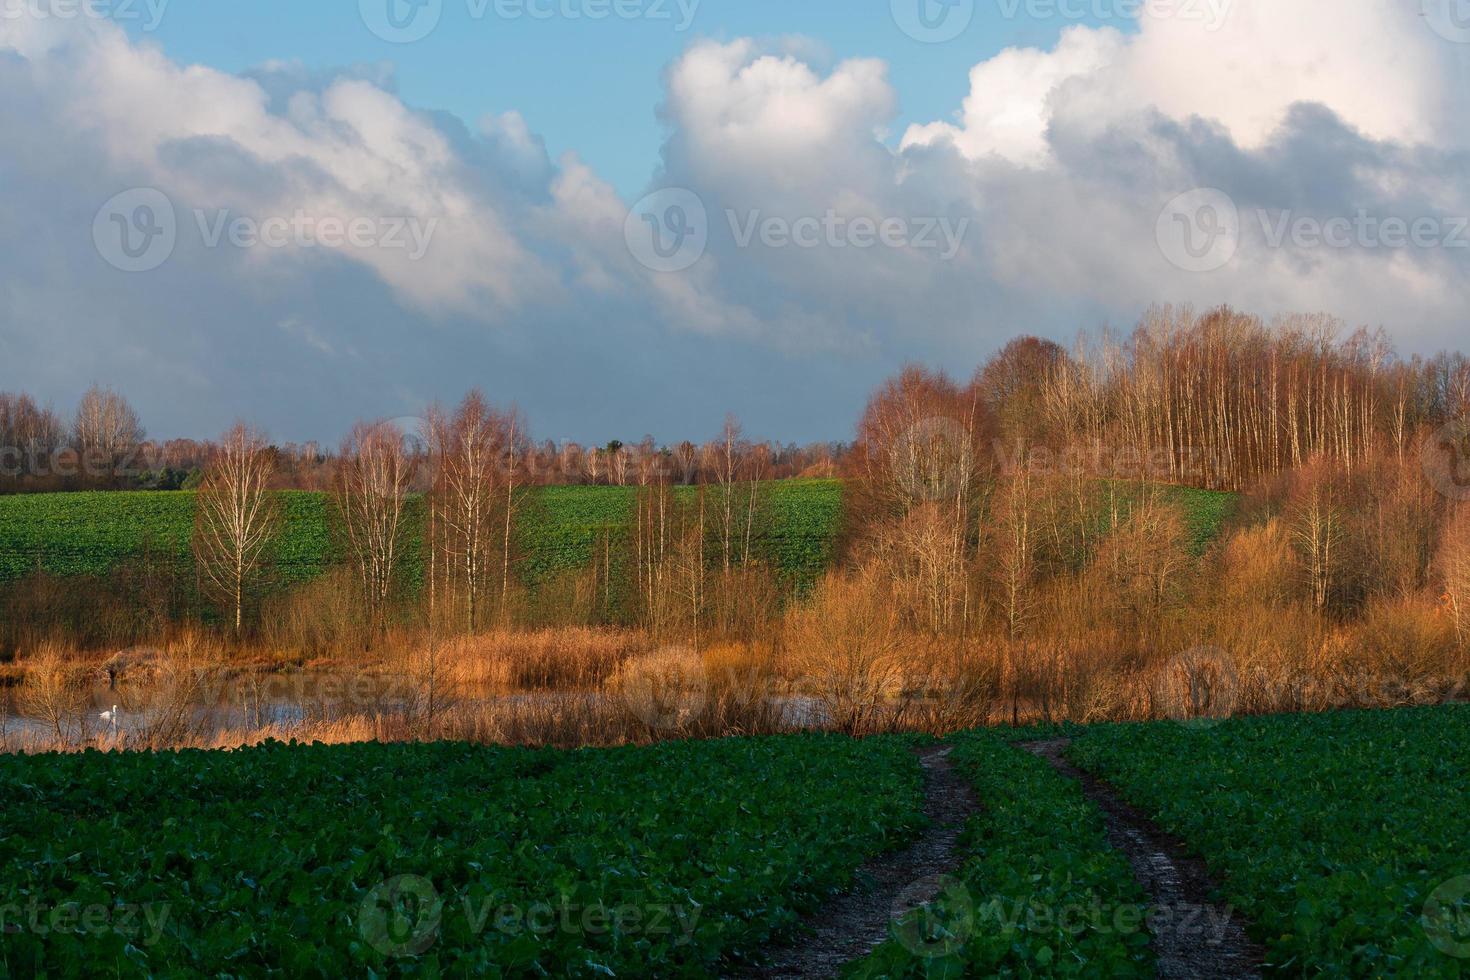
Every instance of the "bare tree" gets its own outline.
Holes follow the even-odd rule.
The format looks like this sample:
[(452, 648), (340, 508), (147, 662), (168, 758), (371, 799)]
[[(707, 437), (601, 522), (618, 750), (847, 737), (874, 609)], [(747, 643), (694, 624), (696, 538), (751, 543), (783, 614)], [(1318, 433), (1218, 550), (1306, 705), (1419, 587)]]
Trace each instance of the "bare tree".
[(1294, 506), (1290, 522), (1291, 535), (1295, 544), (1302, 570), (1312, 596), (1314, 609), (1320, 613), (1328, 609), (1338, 577), (1345, 535), (1344, 516), (1333, 497), (1331, 487), (1320, 473), (1310, 473), (1305, 477), (1307, 485)]
[(245, 600), (267, 561), (269, 548), (281, 525), (278, 500), (268, 487), (275, 466), (274, 453), (259, 433), (239, 423), (225, 434), (207, 468), (196, 499), (196, 515), (193, 545), (198, 567), (207, 587), (231, 606), (235, 633), (241, 633)]
[(510, 590), (510, 574), (513, 548), (512, 539), (517, 490), (519, 485), (523, 452), (522, 443), (527, 441), (525, 423), (518, 411), (513, 408), (502, 419), (503, 445), (502, 449), (503, 497), (502, 542), (502, 575), (499, 613), (502, 626), (506, 624), (507, 602)]
[(500, 412), (491, 408), (479, 391), (468, 394), (452, 417), (432, 426), (434, 446), (430, 520), (435, 532), (434, 554), (443, 558), (444, 586), (458, 590), (464, 602), (465, 624), (472, 631), (481, 627), (486, 601), (494, 599), (498, 582), (500, 615), (504, 618), (510, 585), (516, 493), (525, 478), (527, 445), (524, 422), (516, 411)]
[(381, 629), (404, 551), (405, 511), (416, 465), (400, 431), (387, 422), (356, 425), (342, 447), (333, 476), (332, 498), (349, 559), (356, 569), (373, 622)]
[(744, 450), (741, 427), (735, 416), (731, 413), (726, 418), (719, 438), (707, 448), (707, 455), (712, 462), (718, 487), (717, 511), (720, 525), (722, 570), (728, 576), (732, 561), (732, 539), (736, 534), (735, 524), (738, 508), (735, 500), (739, 471)]
[(106, 470), (108, 483), (113, 482), (119, 468), (134, 454), (144, 438), (144, 431), (136, 413), (121, 395), (94, 385), (84, 395), (79, 405), (73, 427), (73, 446), (82, 457), (85, 469)]
[(437, 453), (432, 502), (449, 579), (463, 594), (466, 627), (473, 632), (479, 627), (482, 601), (493, 559), (495, 532), (494, 512), (497, 459), (497, 421), (480, 392), (469, 393), (441, 432), (442, 445)]
[(1450, 518), (1445, 530), (1439, 561), (1439, 566), (1443, 587), (1442, 602), (1452, 617), (1458, 638), (1462, 644), (1470, 642), (1470, 508), (1462, 508)]
[(1038, 508), (1036, 479), (1028, 459), (1016, 468), (1000, 494), (998, 504), (989, 527), (993, 578), (997, 587), (1009, 637), (1014, 641), (1023, 635), (1031, 618), (1035, 603), (1034, 590), (1037, 573), (1038, 528), (1037, 512)]

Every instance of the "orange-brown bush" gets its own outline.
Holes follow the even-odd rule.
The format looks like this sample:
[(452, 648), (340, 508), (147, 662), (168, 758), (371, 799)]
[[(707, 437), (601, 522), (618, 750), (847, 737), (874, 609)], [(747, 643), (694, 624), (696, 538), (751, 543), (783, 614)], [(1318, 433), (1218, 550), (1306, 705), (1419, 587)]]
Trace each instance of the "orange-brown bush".
[(624, 630), (581, 628), (559, 628), (525, 632), (505, 631), (451, 638), (441, 644), (441, 657), (447, 675), (461, 690), (488, 689), (506, 692), (557, 691), (591, 691), (599, 689), (629, 658), (652, 649), (650, 642), (640, 633)]
[(74, 738), (86, 738), (89, 732), (88, 697), (92, 682), (91, 672), (85, 662), (79, 660), (73, 651), (54, 641), (45, 641), (25, 658), (26, 674), (17, 696), (17, 706), (24, 714), (42, 721), (57, 740), (64, 741)]
[(786, 620), (784, 640), (787, 668), (799, 676), (809, 693), (822, 703), (838, 730), (851, 733), (869, 732), (877, 726), (884, 700), (901, 689), (903, 676), (903, 646), (909, 637), (902, 628), (887, 584), (875, 565), (851, 576), (830, 575), (819, 585), (810, 603), (792, 610)]

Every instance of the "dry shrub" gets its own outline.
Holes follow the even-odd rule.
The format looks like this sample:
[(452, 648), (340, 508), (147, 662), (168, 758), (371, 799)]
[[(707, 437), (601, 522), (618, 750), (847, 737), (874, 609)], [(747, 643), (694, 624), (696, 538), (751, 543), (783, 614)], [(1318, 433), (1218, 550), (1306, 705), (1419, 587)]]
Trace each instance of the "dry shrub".
[(1470, 507), (1461, 507), (1448, 521), (1444, 530), (1437, 562), (1437, 569), (1442, 587), (1440, 602), (1454, 623), (1457, 639), (1462, 646), (1470, 645)]
[(903, 669), (902, 650), (906, 638), (885, 581), (870, 566), (850, 576), (830, 575), (820, 584), (809, 604), (792, 610), (786, 618), (784, 639), (788, 666), (802, 678), (803, 685), (823, 705), (836, 728), (852, 735), (876, 730), (885, 698), (901, 689)]
[(43, 721), (59, 741), (64, 743), (74, 739), (85, 739), (88, 735), (90, 692), (95, 676), (87, 665), (78, 661), (73, 650), (56, 641), (44, 641), (25, 659), (26, 675), (17, 696), (17, 706), (23, 714)]
[(1187, 650), (1163, 664), (1153, 672), (1150, 695), (1153, 716), (1171, 718), (1178, 721), (1217, 720), (1228, 717), (1237, 711), (1239, 696), (1239, 675), (1233, 656), (1220, 648), (1202, 646)]
[(891, 719), (891, 727), (900, 730), (917, 730), (939, 735), (987, 724), (1001, 695), (1004, 672), (1003, 658), (997, 649), (975, 641), (932, 638), (927, 640), (916, 636), (909, 640), (910, 655), (905, 666), (904, 689)]
[(599, 689), (627, 659), (649, 649), (649, 642), (640, 634), (627, 631), (584, 628), (559, 628), (525, 632), (498, 632), (458, 638), (443, 643), (443, 664), (456, 685), (465, 689), (486, 688), (503, 691), (590, 691)]
[(618, 700), (633, 717), (656, 731), (686, 733), (694, 731), (708, 709), (711, 683), (704, 660), (696, 651), (686, 647), (667, 647), (625, 661), (608, 681), (607, 693)]
[(126, 687), (119, 699), (127, 711), (141, 719), (142, 726), (126, 735), (127, 746), (135, 748), (164, 748), (191, 743), (205, 732), (208, 726), (200, 715), (200, 709), (214, 706), (220, 699), (230, 653), (225, 646), (202, 632), (183, 632), (170, 640), (149, 665), (153, 676), (145, 683)]
[(22, 653), (54, 640), (78, 651), (121, 646), (135, 641), (146, 624), (124, 581), (117, 576), (106, 578), (93, 576), (61, 577), (38, 571), (17, 581), (0, 586), (0, 652)]
[(890, 600), (902, 610), (901, 621), (913, 628), (929, 632), (949, 631), (962, 621), (971, 601), (971, 573), (966, 561), (967, 534), (964, 514), (949, 506), (928, 502), (916, 506), (907, 514), (873, 533), (868, 544), (870, 553), (883, 564), (890, 590)]
[(1241, 529), (1226, 542), (1221, 557), (1220, 580), (1223, 598), (1232, 605), (1275, 606), (1284, 604), (1291, 598), (1293, 582), (1297, 575), (1296, 562), (1286, 530), (1278, 518), (1264, 524)]
[(1370, 603), (1360, 620), (1342, 631), (1334, 660), (1345, 677), (1353, 684), (1351, 703), (1372, 706), (1436, 701), (1445, 688), (1464, 680), (1465, 660), (1458, 645), (1452, 620), (1423, 600), (1380, 600)]
[(1213, 618), (1201, 622), (1203, 643), (1221, 648), (1231, 655), (1238, 685), (1236, 709), (1240, 714), (1314, 710), (1325, 702), (1324, 652), (1328, 630), (1323, 620), (1303, 604), (1261, 605), (1246, 603), (1239, 605), (1227, 604), (1214, 611)]
[(701, 732), (706, 735), (727, 734), (753, 735), (776, 732), (786, 727), (787, 718), (786, 703), (779, 694), (785, 687), (779, 672), (779, 656), (774, 646), (768, 643), (739, 644), (729, 643), (705, 649), (702, 658), (708, 683), (707, 708)]
[(707, 674), (711, 677), (754, 686), (773, 681), (779, 674), (780, 660), (778, 652), (771, 643), (747, 643), (725, 642), (706, 647), (701, 653)]
[(1086, 573), (1094, 594), (1103, 601), (1106, 620), (1120, 627), (1126, 634), (1135, 637), (1135, 645), (1156, 639), (1168, 614), (1183, 602), (1190, 573), (1196, 564), (1189, 551), (1189, 537), (1185, 519), (1177, 507), (1150, 499), (1139, 505), (1118, 528), (1102, 542), (1096, 560)]
[(522, 622), (529, 626), (542, 629), (574, 627), (596, 621), (598, 612), (604, 603), (605, 597), (599, 575), (600, 568), (566, 569), (545, 579), (533, 590), (524, 596)]
[(340, 567), (263, 602), (261, 618), (261, 636), (267, 646), (280, 653), (294, 654), (305, 659), (357, 655), (371, 647), (374, 636), (372, 623), (361, 597), (361, 589), (350, 567)]
[(769, 640), (771, 625), (779, 618), (785, 594), (775, 574), (763, 563), (753, 562), (731, 567), (728, 571), (708, 576), (709, 601), (706, 615), (707, 621), (700, 629), (722, 638), (753, 644)]

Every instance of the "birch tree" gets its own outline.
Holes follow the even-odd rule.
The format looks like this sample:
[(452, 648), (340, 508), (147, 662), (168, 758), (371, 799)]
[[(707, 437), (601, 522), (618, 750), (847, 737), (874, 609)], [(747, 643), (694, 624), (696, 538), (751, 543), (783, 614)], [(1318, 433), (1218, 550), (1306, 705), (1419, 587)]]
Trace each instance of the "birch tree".
[(397, 578), (404, 550), (405, 512), (416, 464), (399, 430), (387, 422), (357, 425), (342, 446), (333, 476), (332, 498), (348, 557), (356, 571), (374, 625), (381, 629)]
[(274, 454), (261, 434), (239, 422), (223, 436), (207, 468), (196, 498), (196, 516), (193, 544), (198, 570), (207, 589), (226, 603), (231, 612), (234, 631), (238, 637), (243, 627), (243, 610), (248, 597), (262, 573), (280, 525), (279, 503), (269, 484), (275, 468)]

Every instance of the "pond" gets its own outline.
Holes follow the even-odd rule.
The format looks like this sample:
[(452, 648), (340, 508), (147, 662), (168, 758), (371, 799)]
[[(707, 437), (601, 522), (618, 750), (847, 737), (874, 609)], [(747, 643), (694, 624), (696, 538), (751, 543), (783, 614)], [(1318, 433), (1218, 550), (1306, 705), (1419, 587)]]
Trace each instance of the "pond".
[[(144, 739), (166, 745), (183, 736), (208, 737), (224, 732), (269, 728), (286, 730), (346, 718), (403, 716), (422, 704), (428, 690), (421, 678), (319, 671), (156, 674), (128, 680), (109, 680), (104, 672), (89, 686), (52, 699), (38, 698), (16, 687), (0, 688), (0, 746), (52, 741), (59, 735), (68, 742)], [(439, 704), (473, 708), (600, 710), (630, 710), (656, 726), (686, 714), (693, 704), (703, 705), (702, 691), (685, 692), (672, 707), (664, 694), (657, 703), (616, 694), (580, 692), (511, 692), (486, 688), (436, 692)], [(788, 693), (766, 697), (774, 724), (788, 730), (823, 727), (830, 719), (824, 707), (813, 698)]]

